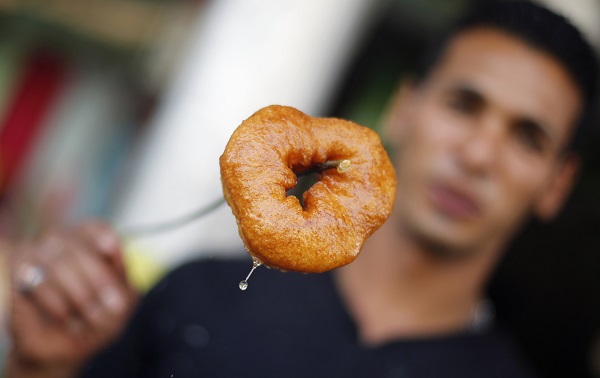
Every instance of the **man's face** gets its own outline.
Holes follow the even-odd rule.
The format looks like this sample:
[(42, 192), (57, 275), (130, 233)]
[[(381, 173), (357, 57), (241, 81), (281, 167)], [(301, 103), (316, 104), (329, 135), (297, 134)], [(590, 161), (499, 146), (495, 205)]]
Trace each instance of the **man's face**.
[(461, 255), (501, 243), (511, 236), (527, 215), (536, 209), (538, 202), (558, 201), (563, 198), (552, 193), (558, 186), (564, 164), (562, 155), (582, 106), (581, 95), (565, 69), (552, 57), (508, 34), (491, 28), (480, 28), (463, 32), (453, 39), (440, 61), (424, 82), (406, 92), (398, 116), (391, 128), (391, 135), (398, 148), (397, 162), (398, 188), (397, 208), (401, 223), (414, 236), (441, 250)]

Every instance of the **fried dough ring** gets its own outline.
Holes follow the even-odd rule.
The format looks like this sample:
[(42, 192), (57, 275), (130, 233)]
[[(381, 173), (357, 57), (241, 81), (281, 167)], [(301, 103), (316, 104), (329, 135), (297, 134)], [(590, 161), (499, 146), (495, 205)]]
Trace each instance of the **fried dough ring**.
[[(249, 254), (267, 266), (283, 270), (310, 273), (324, 272), (350, 263), (357, 257), (365, 240), (384, 222), (391, 213), (395, 197), (396, 181), (394, 170), (377, 134), (368, 128), (340, 119), (311, 117), (291, 107), (269, 106), (258, 111), (240, 125), (234, 132), (220, 158), (221, 177), (224, 195), (236, 218), (240, 235)], [(297, 174), (328, 161), (348, 159), (352, 164), (344, 174), (330, 168), (321, 172), (319, 181), (303, 194), (303, 208), (297, 198), (285, 193), (297, 184)]]

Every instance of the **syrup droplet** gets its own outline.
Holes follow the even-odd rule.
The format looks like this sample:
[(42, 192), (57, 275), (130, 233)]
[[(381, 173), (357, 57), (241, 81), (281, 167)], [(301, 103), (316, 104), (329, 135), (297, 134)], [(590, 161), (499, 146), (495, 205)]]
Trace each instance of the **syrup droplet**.
[(263, 264), (262, 263), (261, 261), (254, 257), (253, 258), (253, 265), (251, 270), (247, 276), (245, 280), (240, 281), (239, 286), (240, 290), (245, 291), (248, 287), (248, 280), (256, 268)]

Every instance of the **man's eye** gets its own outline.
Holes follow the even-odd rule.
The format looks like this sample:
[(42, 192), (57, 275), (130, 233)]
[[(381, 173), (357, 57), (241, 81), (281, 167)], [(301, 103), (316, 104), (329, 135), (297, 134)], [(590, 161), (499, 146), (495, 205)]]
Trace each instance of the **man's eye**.
[(540, 131), (534, 127), (526, 125), (518, 125), (515, 129), (515, 135), (518, 141), (527, 147), (540, 152), (544, 149), (544, 145)]
[(478, 108), (478, 102), (463, 96), (459, 96), (461, 97), (456, 97), (449, 99), (448, 105), (454, 110), (463, 113), (468, 114), (472, 114), (476, 112)]

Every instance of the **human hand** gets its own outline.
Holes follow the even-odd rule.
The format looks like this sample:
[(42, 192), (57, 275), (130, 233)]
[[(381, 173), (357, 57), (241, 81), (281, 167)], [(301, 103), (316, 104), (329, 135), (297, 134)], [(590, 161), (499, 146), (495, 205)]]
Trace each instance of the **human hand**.
[(123, 328), (136, 301), (136, 295), (126, 276), (119, 240), (115, 233), (100, 222), (87, 222), (76, 229), (68, 231), (52, 231), (45, 233), (37, 242), (24, 242), (11, 252), (12, 295), (11, 314), (9, 322), (12, 339), (12, 347), (9, 364), (9, 374), (16, 377), (65, 377), (74, 375), (86, 360), (113, 340)]

